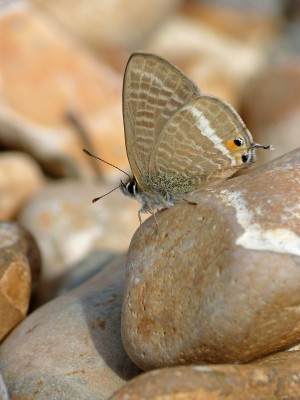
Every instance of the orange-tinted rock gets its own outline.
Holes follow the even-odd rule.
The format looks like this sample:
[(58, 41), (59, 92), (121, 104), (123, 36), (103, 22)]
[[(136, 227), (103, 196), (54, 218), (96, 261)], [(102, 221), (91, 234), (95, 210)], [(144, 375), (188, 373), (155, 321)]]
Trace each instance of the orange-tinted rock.
[[(118, 165), (126, 163), (122, 123), (121, 98), (122, 76), (118, 74), (95, 58), (54, 24), (30, 7), (24, 7), (24, 2), (19, 4), (9, 12), (2, 14), (0, 20), (0, 56), (1, 60), (0, 71), (1, 75), (0, 142), (7, 147), (24, 149), (42, 163), (44, 167), (54, 175), (81, 176), (91, 175), (90, 162), (82, 152), (82, 147), (89, 147), (101, 156), (109, 154), (109, 161)], [(69, 113), (73, 113), (78, 121), (76, 128), (68, 117)], [(99, 163), (99, 168), (111, 170), (112, 168)]]
[(280, 62), (270, 65), (250, 82), (247, 90), (245, 96), (243, 108), (243, 115), (248, 128), (253, 134), (258, 142), (268, 143), (272, 143), (275, 149), (272, 153), (266, 152), (260, 156), (261, 161), (266, 161), (279, 156), (300, 146), (300, 137), (298, 128), (300, 123), (300, 62), (295, 59), (287, 59), (283, 62)]
[(139, 223), (137, 212), (139, 207), (138, 203), (126, 197), (118, 190), (93, 204), (92, 199), (108, 192), (114, 187), (115, 183), (110, 185), (95, 181), (94, 182), (82, 181), (63, 180), (57, 183), (47, 186), (28, 202), (19, 215), (19, 223), (31, 230), (36, 237), (43, 256), (44, 264), (41, 286), (38, 290), (40, 295), (43, 300), (51, 298), (56, 294), (58, 282), (69, 271), (82, 259), (94, 251), (115, 252), (127, 250), (131, 238)]
[(32, 286), (32, 283), (36, 283), (40, 270), (40, 255), (33, 237), (26, 231), (15, 223), (0, 222), (0, 341), (26, 316), (28, 310)]
[[(214, 4), (211, 2), (195, 2), (187, 3), (183, 8), (184, 14), (196, 22), (205, 24), (216, 31), (222, 34), (247, 43), (250, 43), (254, 46), (264, 46), (278, 34), (281, 21), (279, 15), (278, 4), (273, 2), (275, 9), (271, 9), (263, 11), (261, 7), (257, 7), (249, 4), (249, 2), (240, 4), (236, 7), (231, 4)], [(271, 8), (272, 4), (270, 3)]]
[(119, 0), (112, 2), (108, 0), (96, 1), (98, 0), (87, 0), (84, 4), (80, 1), (70, 0), (31, 0), (33, 4), (50, 15), (58, 22), (93, 46), (100, 49), (120, 47), (131, 49), (140, 46), (144, 38), (148, 36), (159, 23), (162, 23), (177, 6), (181, 0), (141, 0), (137, 2), (132, 0)]
[(300, 359), (299, 353), (288, 352), (275, 354), (254, 364), (249, 365), (213, 365), (178, 367), (155, 370), (136, 377), (112, 396), (109, 400), (157, 400), (162, 399), (169, 400), (182, 399), (205, 400), (235, 400), (239, 399), (248, 400), (254, 399), (258, 400), (283, 399), (295, 400), (299, 399), (300, 385), (299, 375)]
[(25, 201), (29, 199), (43, 185), (44, 181), (42, 173), (37, 163), (30, 157), (24, 153), (10, 152), (0, 153), (0, 219), (7, 220), (15, 216)]
[(0, 375), (0, 396), (1, 400), (9, 400), (9, 398), (6, 386), (3, 379), (1, 373)]
[(154, 218), (149, 218), (135, 234), (129, 248), (122, 317), (122, 336), (125, 349), (132, 360), (144, 370), (181, 364), (198, 364), (204, 362), (222, 363), (227, 362), (245, 362), (290, 346), (300, 341), (300, 325), (298, 315), (300, 276), (299, 264), (300, 248), (299, 196), (300, 149), (248, 174), (226, 181), (217, 188), (200, 192), (190, 197), (198, 206), (182, 203), (156, 214), (158, 232)]
[(0, 368), (12, 398), (25, 397), (39, 399), (54, 399), (58, 397), (62, 399), (106, 399), (132, 377), (139, 373), (138, 369), (131, 363), (122, 346), (120, 335), (120, 317), (124, 270), (124, 259), (120, 256), (88, 282), (67, 295), (61, 296), (30, 314), (6, 339), (0, 347)]

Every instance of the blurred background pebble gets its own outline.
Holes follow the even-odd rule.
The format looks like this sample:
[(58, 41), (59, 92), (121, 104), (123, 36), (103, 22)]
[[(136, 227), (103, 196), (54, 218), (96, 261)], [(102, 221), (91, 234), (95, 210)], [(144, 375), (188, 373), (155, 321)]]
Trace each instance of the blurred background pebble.
[(258, 153), (258, 165), (300, 146), (300, 23), (300, 2), (291, 0), (201, 0), (100, 0), (0, 0), (0, 215), (3, 220), (20, 222), (33, 234), (41, 250), (44, 268), (41, 275), (44, 287), (47, 279), (56, 280), (93, 251), (119, 252), (127, 249), (132, 235), (139, 224), (137, 216), (138, 204), (127, 202), (118, 190), (96, 204), (91, 204), (92, 198), (104, 194), (115, 187), (124, 176), (118, 170), (88, 157), (82, 151), (83, 146), (112, 164), (129, 171), (124, 141), (121, 102), (123, 73), (128, 57), (133, 51), (144, 50), (160, 55), (176, 65), (192, 78), (203, 92), (218, 96), (229, 102), (241, 113), (255, 140), (266, 145), (273, 144), (277, 151)]

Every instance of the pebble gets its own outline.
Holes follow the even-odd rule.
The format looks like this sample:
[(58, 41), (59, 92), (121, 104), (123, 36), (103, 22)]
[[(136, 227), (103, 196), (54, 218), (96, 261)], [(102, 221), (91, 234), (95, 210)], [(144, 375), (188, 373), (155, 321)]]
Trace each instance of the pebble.
[(268, 400), (272, 399), (281, 400), (298, 400), (300, 389), (299, 368), (300, 352), (282, 352), (262, 359), (251, 364), (241, 365), (201, 365), (158, 369), (138, 376), (115, 393), (109, 400), (161, 400), (187, 399), (200, 400), (235, 400), (239, 399), (248, 400)]
[[(278, 33), (281, 26), (281, 16), (279, 2), (265, 1), (259, 4), (254, 0), (252, 5), (251, 2), (238, 2), (234, 1), (230, 4), (226, 1), (217, 1), (187, 2), (183, 7), (184, 14), (188, 16), (199, 23), (205, 24), (215, 31), (239, 41), (249, 43), (254, 47), (261, 47), (270, 46)], [(270, 6), (264, 8), (265, 5)]]
[(3, 400), (9, 400), (9, 398), (6, 386), (2, 376), (0, 372), (0, 399)]
[(45, 179), (39, 166), (32, 157), (25, 153), (8, 151), (0, 154), (0, 220), (10, 220), (15, 217), (22, 206), (32, 196), (45, 184)]
[(289, 57), (279, 61), (275, 61), (257, 75), (249, 84), (245, 92), (242, 109), (243, 117), (248, 128), (259, 143), (272, 143), (275, 149), (273, 152), (264, 152), (259, 158), (262, 163), (274, 158), (278, 157), (300, 146), (300, 137), (298, 127), (300, 123), (300, 61), (292, 57)]
[(24, 319), (28, 311), (32, 286), (36, 284), (38, 279), (41, 266), (40, 254), (35, 241), (31, 234), (17, 224), (12, 222), (0, 222), (0, 318), (0, 341), (18, 324)]
[[(137, 2), (130, 0), (117, 0), (113, 2), (106, 0), (99, 1), (95, 0), (86, 0), (83, 7), (82, 1), (74, 0), (65, 0), (63, 3), (58, 0), (31, 0), (31, 4), (35, 5), (45, 12), (60, 24), (65, 27), (76, 36), (78, 36), (91, 46), (97, 49), (101, 49), (109, 47), (116, 48), (126, 48), (131, 49), (140, 45), (146, 37), (174, 11), (180, 2), (180, 0), (152, 0), (151, 7), (148, 0), (141, 0)], [(72, 8), (72, 13), (68, 12)]]
[[(0, 14), (0, 27), (1, 45), (0, 49), (1, 71), (0, 143), (6, 147), (16, 149), (21, 148), (36, 158), (47, 172), (53, 176), (86, 177), (95, 175), (95, 165), (91, 165), (90, 159), (82, 152), (82, 147), (88, 147), (103, 158), (107, 156), (111, 164), (128, 165), (124, 145), (121, 104), (122, 76), (83, 48), (47, 18), (24, 2), (15, 2), (15, 6)], [(111, 167), (98, 163), (98, 169), (112, 171)], [(102, 150), (110, 148), (109, 156)]]
[(29, 315), (7, 338), (0, 347), (0, 369), (7, 386), (10, 396), (40, 399), (80, 400), (85, 399), (106, 399), (126, 382), (139, 373), (126, 354), (123, 348), (120, 335), (120, 317), (122, 297), (125, 259), (121, 256), (114, 259), (102, 271), (87, 282), (69, 293), (61, 296), (41, 307)]
[(128, 254), (122, 317), (122, 336), (124, 347), (134, 363), (144, 370), (183, 364), (245, 362), (293, 345), (300, 341), (298, 311), (300, 279), (299, 263), (300, 259), (299, 186), (300, 148), (246, 175), (228, 180), (216, 188), (196, 193), (191, 199), (198, 205), (180, 204), (156, 214), (158, 232), (154, 218), (149, 218), (134, 235)]
[(26, 204), (19, 215), (18, 220), (21, 224), (29, 229), (36, 238), (43, 257), (43, 268), (41, 282), (35, 292), (36, 305), (43, 303), (56, 295), (57, 291), (61, 291), (65, 283), (66, 275), (83, 259), (94, 252), (101, 251), (108, 256), (113, 252), (119, 252), (127, 249), (131, 238), (139, 223), (137, 211), (140, 205), (125, 196), (118, 190), (93, 204), (92, 199), (110, 191), (114, 186), (95, 181), (61, 180), (56, 183), (49, 184)]

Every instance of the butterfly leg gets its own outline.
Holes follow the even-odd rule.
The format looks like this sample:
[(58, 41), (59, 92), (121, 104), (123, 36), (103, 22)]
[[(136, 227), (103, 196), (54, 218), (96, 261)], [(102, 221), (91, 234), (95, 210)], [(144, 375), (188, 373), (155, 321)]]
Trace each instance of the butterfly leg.
[(141, 211), (142, 213), (143, 209), (141, 209), (138, 211), (138, 215), (140, 226), (142, 225)]
[(153, 216), (155, 220), (156, 226), (155, 234), (157, 235), (158, 233), (158, 224), (155, 211), (149, 210), (149, 213)]
[(188, 200), (184, 199), (181, 199), (188, 204), (196, 206), (194, 205), (198, 205), (197, 204), (196, 202), (192, 202)]

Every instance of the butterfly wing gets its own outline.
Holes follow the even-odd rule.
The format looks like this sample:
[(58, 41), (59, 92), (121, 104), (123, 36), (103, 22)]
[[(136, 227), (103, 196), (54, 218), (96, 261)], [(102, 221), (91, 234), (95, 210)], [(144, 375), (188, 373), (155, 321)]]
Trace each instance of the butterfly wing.
[(196, 190), (209, 183), (227, 178), (243, 166), (253, 160), (253, 141), (250, 133), (237, 113), (232, 107), (219, 99), (211, 96), (201, 96), (184, 106), (173, 115), (165, 126), (152, 151), (150, 162), (150, 180), (154, 190), (158, 190), (163, 184), (166, 192), (175, 194), (186, 193)]
[(168, 120), (180, 109), (187, 103), (200, 95), (198, 88), (175, 67), (165, 60), (155, 55), (146, 53), (134, 53), (129, 60), (125, 72), (123, 84), (123, 113), (126, 147), (129, 163), (135, 178), (142, 190), (146, 187), (145, 177), (148, 175), (149, 169), (150, 156), (163, 128)]

